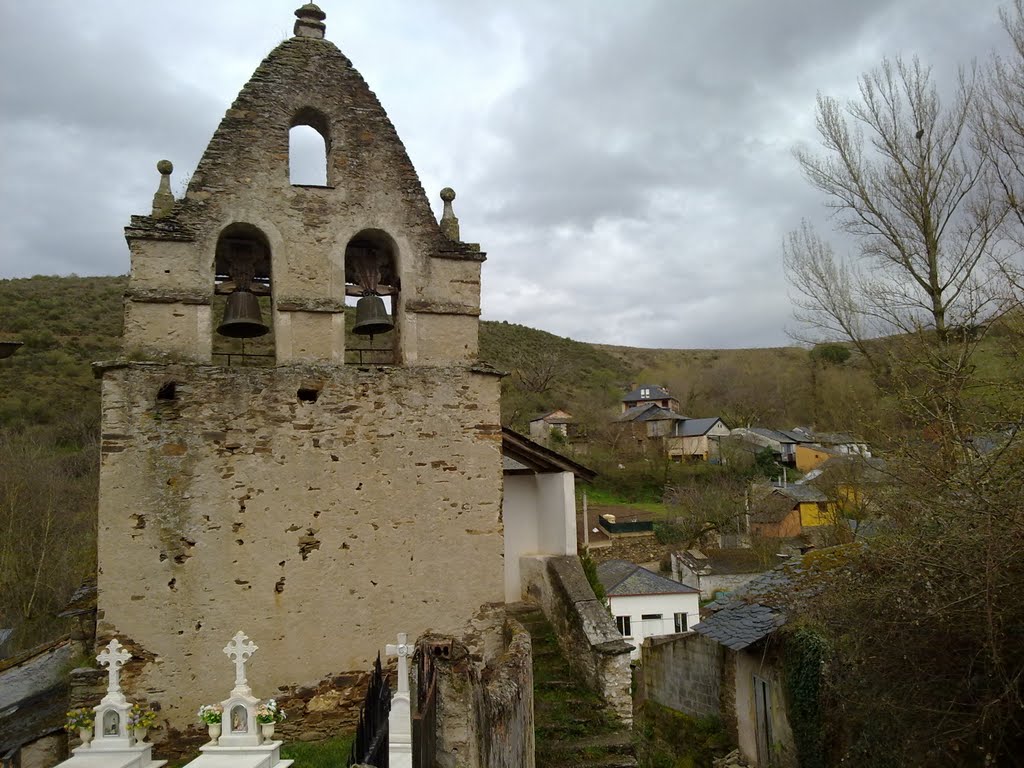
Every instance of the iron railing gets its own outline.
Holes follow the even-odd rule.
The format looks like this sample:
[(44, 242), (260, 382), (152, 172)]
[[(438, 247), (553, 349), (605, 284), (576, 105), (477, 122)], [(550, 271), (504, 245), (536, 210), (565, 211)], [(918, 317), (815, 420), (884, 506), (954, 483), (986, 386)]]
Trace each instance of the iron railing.
[(345, 768), (359, 764), (375, 766), (377, 768), (387, 768), (389, 752), (388, 733), (389, 717), (391, 705), (391, 691), (387, 677), (383, 674), (379, 652), (371, 674), (365, 700), (361, 708), (355, 739)]

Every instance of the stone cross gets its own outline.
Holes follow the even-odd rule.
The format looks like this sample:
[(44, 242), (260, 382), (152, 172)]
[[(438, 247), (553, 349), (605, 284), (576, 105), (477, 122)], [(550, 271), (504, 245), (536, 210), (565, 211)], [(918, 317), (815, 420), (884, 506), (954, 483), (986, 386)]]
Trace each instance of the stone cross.
[(397, 682), (398, 684), (397, 693), (409, 694), (409, 675), (407, 662), (408, 656), (414, 652), (414, 646), (407, 643), (407, 633), (397, 633), (398, 644), (387, 644), (385, 648), (385, 653), (389, 656), (398, 656), (398, 661)]
[(409, 684), (408, 658), (414, 651), (414, 645), (409, 644), (406, 632), (397, 634), (398, 643), (385, 645), (385, 653), (389, 656), (398, 656), (397, 689), (392, 699), (389, 717), (389, 765), (393, 768), (412, 768), (412, 723)]
[(123, 649), (124, 648), (115, 637), (102, 652), (96, 657), (101, 666), (108, 666), (108, 686), (107, 691), (108, 697), (117, 697), (121, 693), (119, 680), (120, 674), (120, 667), (132, 658), (132, 654)]
[(242, 632), (238, 631), (232, 639), (222, 650), (235, 665), (236, 671), (235, 689), (248, 689), (245, 673), (245, 663), (259, 647)]

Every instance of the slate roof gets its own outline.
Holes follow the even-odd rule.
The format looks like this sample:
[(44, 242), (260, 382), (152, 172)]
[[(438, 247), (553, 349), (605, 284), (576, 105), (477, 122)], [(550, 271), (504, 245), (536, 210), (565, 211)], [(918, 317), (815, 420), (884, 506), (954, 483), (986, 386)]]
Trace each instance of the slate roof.
[(705, 618), (691, 629), (733, 650), (739, 651), (770, 635), (785, 623), (793, 602), (802, 598), (813, 597), (827, 587), (827, 580), (820, 577), (845, 566), (849, 553), (856, 550), (857, 545), (845, 545), (808, 553), (794, 558), (753, 579), (735, 594), (717, 599), (704, 608)]
[(827, 497), (822, 491), (810, 485), (793, 483), (782, 487), (777, 487), (773, 488), (772, 493), (778, 494), (798, 502), (821, 503), (827, 502)]
[(680, 435), (684, 437), (700, 436), (706, 434), (714, 425), (720, 421), (720, 417), (707, 417), (709, 418), (686, 419), (680, 431)]
[[(622, 402), (636, 402), (667, 399), (674, 399), (672, 395), (662, 387), (655, 385), (642, 385), (637, 388), (622, 398)], [(647, 390), (647, 396), (641, 396), (641, 390)]]
[(692, 627), (694, 631), (704, 635), (729, 648), (736, 651), (742, 650), (772, 633), (786, 622), (782, 613), (757, 603), (736, 602), (722, 609), (707, 619)]
[(653, 403), (649, 403), (629, 408), (618, 417), (618, 421), (640, 421), (644, 422), (648, 421), (669, 420), (685, 420), (686, 417), (667, 409), (661, 407)]
[(762, 427), (749, 427), (746, 431), (783, 444), (793, 444), (797, 442), (792, 436), (781, 431)]
[(659, 575), (638, 565), (621, 560), (610, 560), (597, 565), (597, 575), (608, 596), (625, 596), (659, 594), (697, 594), (698, 590)]

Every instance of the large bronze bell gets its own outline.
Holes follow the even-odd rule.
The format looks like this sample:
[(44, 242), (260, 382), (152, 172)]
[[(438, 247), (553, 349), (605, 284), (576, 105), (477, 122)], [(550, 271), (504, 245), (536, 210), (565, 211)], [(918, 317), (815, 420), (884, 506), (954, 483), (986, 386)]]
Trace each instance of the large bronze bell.
[(223, 336), (234, 338), (253, 338), (267, 334), (270, 329), (262, 320), (258, 299), (251, 291), (237, 290), (228, 295), (223, 320), (217, 329), (217, 333)]
[(394, 325), (387, 312), (382, 298), (374, 294), (369, 294), (361, 297), (358, 301), (356, 307), (356, 320), (353, 329), (354, 334), (372, 336), (393, 330)]

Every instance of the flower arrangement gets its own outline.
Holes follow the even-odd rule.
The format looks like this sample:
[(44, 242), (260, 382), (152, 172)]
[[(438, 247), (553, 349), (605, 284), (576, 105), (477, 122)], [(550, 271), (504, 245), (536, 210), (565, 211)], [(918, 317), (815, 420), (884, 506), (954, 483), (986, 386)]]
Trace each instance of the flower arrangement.
[(197, 715), (200, 720), (207, 724), (220, 724), (222, 720), (223, 707), (218, 704), (204, 704), (199, 709)]
[(133, 704), (128, 717), (128, 725), (132, 728), (138, 728), (149, 729), (155, 726), (156, 722), (156, 714), (152, 709), (142, 707), (138, 704)]
[(274, 699), (269, 699), (258, 707), (256, 715), (257, 722), (261, 724), (277, 723), (286, 719), (286, 713), (278, 705)]
[(64, 727), (67, 732), (73, 733), (81, 729), (89, 729), (93, 727), (94, 723), (94, 710), (87, 708), (78, 708), (67, 711), (66, 715), (66, 722)]

